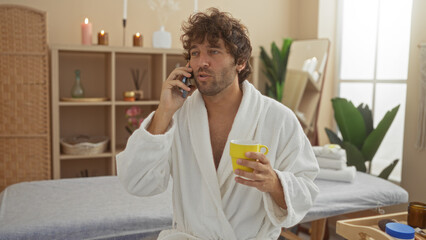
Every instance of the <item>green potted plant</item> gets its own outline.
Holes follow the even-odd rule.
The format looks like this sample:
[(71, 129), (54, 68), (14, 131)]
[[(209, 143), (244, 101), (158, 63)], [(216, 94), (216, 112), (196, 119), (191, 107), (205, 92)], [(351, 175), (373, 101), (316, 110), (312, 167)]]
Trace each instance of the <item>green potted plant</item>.
[[(387, 112), (383, 118), (375, 128), (373, 126), (373, 120), (371, 111), (367, 104), (361, 104), (356, 108), (351, 101), (343, 98), (333, 98), (332, 103), (334, 111), (334, 116), (343, 139), (340, 139), (336, 133), (329, 129), (324, 128), (331, 143), (339, 145), (346, 150), (348, 166), (355, 166), (358, 171), (366, 172), (370, 173), (371, 169), (371, 163), (383, 139), (394, 119), (399, 109), (399, 105)], [(387, 179), (399, 160), (400, 159), (396, 159), (380, 173), (379, 177)]]
[(269, 81), (266, 85), (266, 95), (279, 101), (281, 101), (283, 94), (284, 84), (289, 53), (290, 47), (293, 40), (289, 38), (285, 38), (283, 42), (281, 49), (279, 49), (275, 42), (272, 42), (271, 47), (271, 58), (262, 46), (261, 47), (260, 58), (262, 62), (264, 67), (263, 72)]

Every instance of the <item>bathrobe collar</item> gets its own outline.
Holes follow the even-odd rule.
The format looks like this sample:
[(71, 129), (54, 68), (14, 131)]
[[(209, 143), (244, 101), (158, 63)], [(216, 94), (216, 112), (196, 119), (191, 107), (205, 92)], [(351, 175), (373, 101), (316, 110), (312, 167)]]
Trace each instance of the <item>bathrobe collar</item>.
[(231, 239), (236, 239), (234, 231), (223, 210), (221, 195), (220, 189), (229, 177), (233, 177), (232, 165), (229, 153), (229, 141), (235, 139), (254, 139), (255, 134), (260, 117), (260, 113), (264, 104), (261, 98), (261, 94), (255, 88), (255, 87), (246, 80), (242, 83), (243, 97), (229, 134), (217, 171), (215, 169), (210, 137), (207, 110), (203, 98), (199, 92), (195, 91), (189, 102), (188, 120), (191, 143), (201, 172), (210, 194), (213, 201), (217, 209), (218, 216), (222, 219), (224, 235)]
[(242, 83), (243, 97), (236, 115), (223, 152), (217, 171), (215, 169), (211, 145), (207, 111), (201, 94), (196, 90), (191, 98), (188, 114), (188, 120), (191, 142), (199, 164), (200, 169), (212, 195), (218, 207), (222, 209), (220, 188), (228, 178), (233, 176), (231, 159), (229, 155), (229, 144), (230, 140), (239, 139), (254, 139), (255, 134), (260, 117), (260, 113), (264, 106), (264, 101), (262, 101), (260, 92), (251, 84), (247, 80)]
[(237, 240), (235, 233), (223, 210), (219, 185), (216, 173), (211, 145), (207, 112), (202, 96), (198, 91), (195, 91), (189, 102), (188, 120), (189, 127), (190, 141), (201, 173), (202, 179), (199, 181), (204, 181), (210, 195), (210, 199), (214, 204), (219, 221), (221, 225), (223, 235), (226, 239)]
[(255, 139), (255, 135), (257, 128), (261, 115), (261, 111), (264, 106), (264, 101), (261, 100), (261, 93), (251, 84), (246, 80), (242, 83), (243, 97), (236, 115), (224, 149), (223, 154), (218, 167), (217, 173), (220, 187), (224, 184), (227, 179), (234, 176), (232, 166), (231, 158), (229, 153), (230, 141), (239, 139), (252, 140), (259, 140)]

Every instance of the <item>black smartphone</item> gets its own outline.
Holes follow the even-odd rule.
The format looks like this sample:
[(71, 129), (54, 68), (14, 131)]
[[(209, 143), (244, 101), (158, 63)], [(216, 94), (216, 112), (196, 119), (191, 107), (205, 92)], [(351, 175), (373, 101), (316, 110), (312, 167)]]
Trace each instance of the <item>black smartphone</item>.
[[(191, 71), (191, 76), (189, 77), (184, 76), (182, 80), (182, 81), (186, 86), (190, 86), (191, 85), (190, 80), (192, 77), (193, 79), (193, 75)], [(182, 97), (185, 98), (186, 98), (186, 97), (188, 93), (188, 91), (181, 89), (180, 89), (182, 93)]]

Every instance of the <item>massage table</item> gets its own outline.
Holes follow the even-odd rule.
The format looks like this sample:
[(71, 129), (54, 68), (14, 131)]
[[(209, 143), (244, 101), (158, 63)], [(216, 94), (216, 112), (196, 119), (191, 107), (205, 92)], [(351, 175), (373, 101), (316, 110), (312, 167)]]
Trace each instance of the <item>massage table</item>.
[[(172, 181), (166, 191), (158, 195), (147, 197), (138, 197), (128, 194), (120, 184), (116, 176), (81, 178), (25, 182), (12, 185), (6, 188), (0, 195), (0, 239), (144, 239), (155, 239), (161, 230), (171, 228), (172, 222)], [(358, 171), (354, 182), (350, 183), (320, 180), (315, 180), (321, 192), (316, 199), (314, 205), (302, 221), (303, 222), (321, 221), (325, 218), (342, 214), (408, 202), (408, 194), (404, 189), (390, 182)]]

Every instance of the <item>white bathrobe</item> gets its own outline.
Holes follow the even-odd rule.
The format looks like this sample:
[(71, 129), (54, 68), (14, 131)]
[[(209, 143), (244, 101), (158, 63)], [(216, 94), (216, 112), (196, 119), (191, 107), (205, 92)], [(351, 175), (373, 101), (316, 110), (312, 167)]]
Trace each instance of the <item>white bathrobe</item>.
[[(310, 144), (292, 111), (273, 99), (264, 96), (246, 80), (242, 86), (243, 96), (217, 170), (215, 168), (210, 140), (207, 111), (200, 93), (196, 90), (175, 114), (165, 134), (152, 136), (146, 129), (152, 120), (153, 112), (146, 118), (139, 129), (135, 131), (129, 139), (125, 150), (117, 155), (117, 164), (118, 176), (128, 192), (140, 196), (149, 196), (164, 192), (169, 182), (169, 176), (173, 177), (173, 206), (174, 212), (173, 229), (164, 231), (160, 234), (159, 239), (224, 239), (228, 240), (241, 239), (277, 239), (282, 227), (289, 227), (299, 223), (313, 204), (314, 199), (319, 190), (312, 180), (318, 175), (319, 168)], [(264, 193), (255, 188), (240, 184), (235, 181), (229, 151), (229, 142), (234, 139), (251, 139), (269, 147), (267, 157), (280, 179), (283, 188), (287, 210), (281, 209), (268, 193)]]

